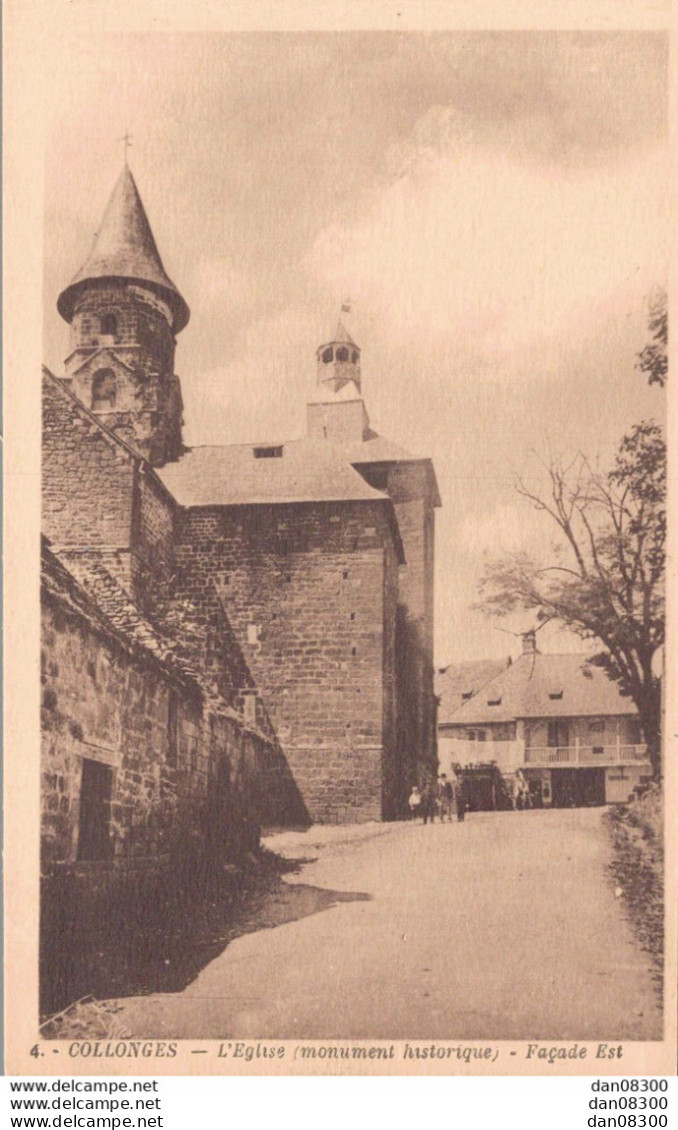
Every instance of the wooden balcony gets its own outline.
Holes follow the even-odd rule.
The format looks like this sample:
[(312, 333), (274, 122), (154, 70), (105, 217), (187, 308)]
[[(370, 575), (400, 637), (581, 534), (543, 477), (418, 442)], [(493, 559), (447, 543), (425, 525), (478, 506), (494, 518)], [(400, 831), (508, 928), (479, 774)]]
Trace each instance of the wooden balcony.
[(536, 767), (559, 766), (602, 766), (643, 763), (648, 762), (647, 749), (646, 745), (621, 745), (580, 745), (561, 747), (534, 747), (526, 748), (524, 758), (526, 765)]

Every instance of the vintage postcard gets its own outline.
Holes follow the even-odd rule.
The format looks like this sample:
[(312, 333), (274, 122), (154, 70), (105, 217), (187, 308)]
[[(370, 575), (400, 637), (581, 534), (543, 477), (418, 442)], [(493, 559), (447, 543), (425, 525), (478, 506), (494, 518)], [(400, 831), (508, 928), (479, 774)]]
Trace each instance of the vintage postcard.
[(23, 1074), (669, 1074), (676, 1068), (675, 662), (665, 636), (667, 575), (675, 571), (675, 531), (667, 494), (669, 272), (675, 257), (669, 74), (672, 9), (658, 5), (397, 5), (143, 5), (140, 10), (35, 1), (7, 10), (5, 231), (6, 575), (6, 1070)]

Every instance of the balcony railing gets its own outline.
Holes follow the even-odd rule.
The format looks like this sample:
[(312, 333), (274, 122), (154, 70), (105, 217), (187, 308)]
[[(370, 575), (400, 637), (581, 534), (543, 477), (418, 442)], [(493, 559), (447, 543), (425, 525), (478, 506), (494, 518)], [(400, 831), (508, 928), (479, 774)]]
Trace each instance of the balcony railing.
[(538, 765), (542, 766), (559, 765), (592, 766), (636, 763), (648, 761), (646, 745), (632, 744), (596, 746), (585, 745), (562, 747), (531, 747), (525, 749), (525, 763), (529, 765)]

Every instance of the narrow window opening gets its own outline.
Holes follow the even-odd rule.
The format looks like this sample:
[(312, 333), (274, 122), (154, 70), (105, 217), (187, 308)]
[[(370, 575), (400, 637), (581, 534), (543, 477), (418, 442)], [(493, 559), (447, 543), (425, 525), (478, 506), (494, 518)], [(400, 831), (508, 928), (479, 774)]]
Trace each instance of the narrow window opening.
[(168, 764), (172, 766), (177, 766), (178, 748), (178, 698), (176, 690), (170, 690), (168, 695), (167, 712), (167, 734), (168, 738), (167, 757)]
[(267, 446), (255, 447), (253, 450), (254, 458), (258, 459), (271, 458), (281, 458), (283, 454), (283, 445), (278, 446)]
[(88, 759), (83, 759), (82, 768), (79, 815), (78, 860), (108, 860), (112, 854), (112, 846), (110, 834), (110, 814), (113, 780), (113, 769), (107, 765)]
[(92, 383), (92, 410), (97, 411), (104, 411), (115, 407), (117, 392), (115, 373), (110, 369), (99, 370), (94, 376)]

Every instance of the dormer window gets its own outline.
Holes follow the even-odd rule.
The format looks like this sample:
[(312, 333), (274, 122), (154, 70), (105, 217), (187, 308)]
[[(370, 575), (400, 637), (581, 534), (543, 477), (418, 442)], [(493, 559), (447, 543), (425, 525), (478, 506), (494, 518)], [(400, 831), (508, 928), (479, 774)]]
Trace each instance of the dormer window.
[(115, 315), (111, 313), (102, 316), (100, 320), (100, 331), (102, 335), (108, 335), (115, 336), (117, 333), (117, 319)]
[(496, 706), (500, 705), (502, 701), (502, 697), (497, 697), (492, 699), (488, 699), (487, 706)]
[(549, 692), (549, 699), (555, 701), (562, 700), (563, 696), (563, 690), (559, 690), (557, 691), (553, 691)]
[(349, 358), (349, 352), (347, 348), (342, 347), (337, 350), (336, 354), (336, 358), (338, 362), (348, 362)]
[(332, 346), (324, 350), (322, 354), (322, 359), (323, 363), (328, 364), (332, 362), (333, 358), (333, 351)]
[(283, 445), (278, 446), (268, 446), (254, 447), (253, 452), (254, 458), (258, 459), (277, 458), (281, 458), (283, 454)]

